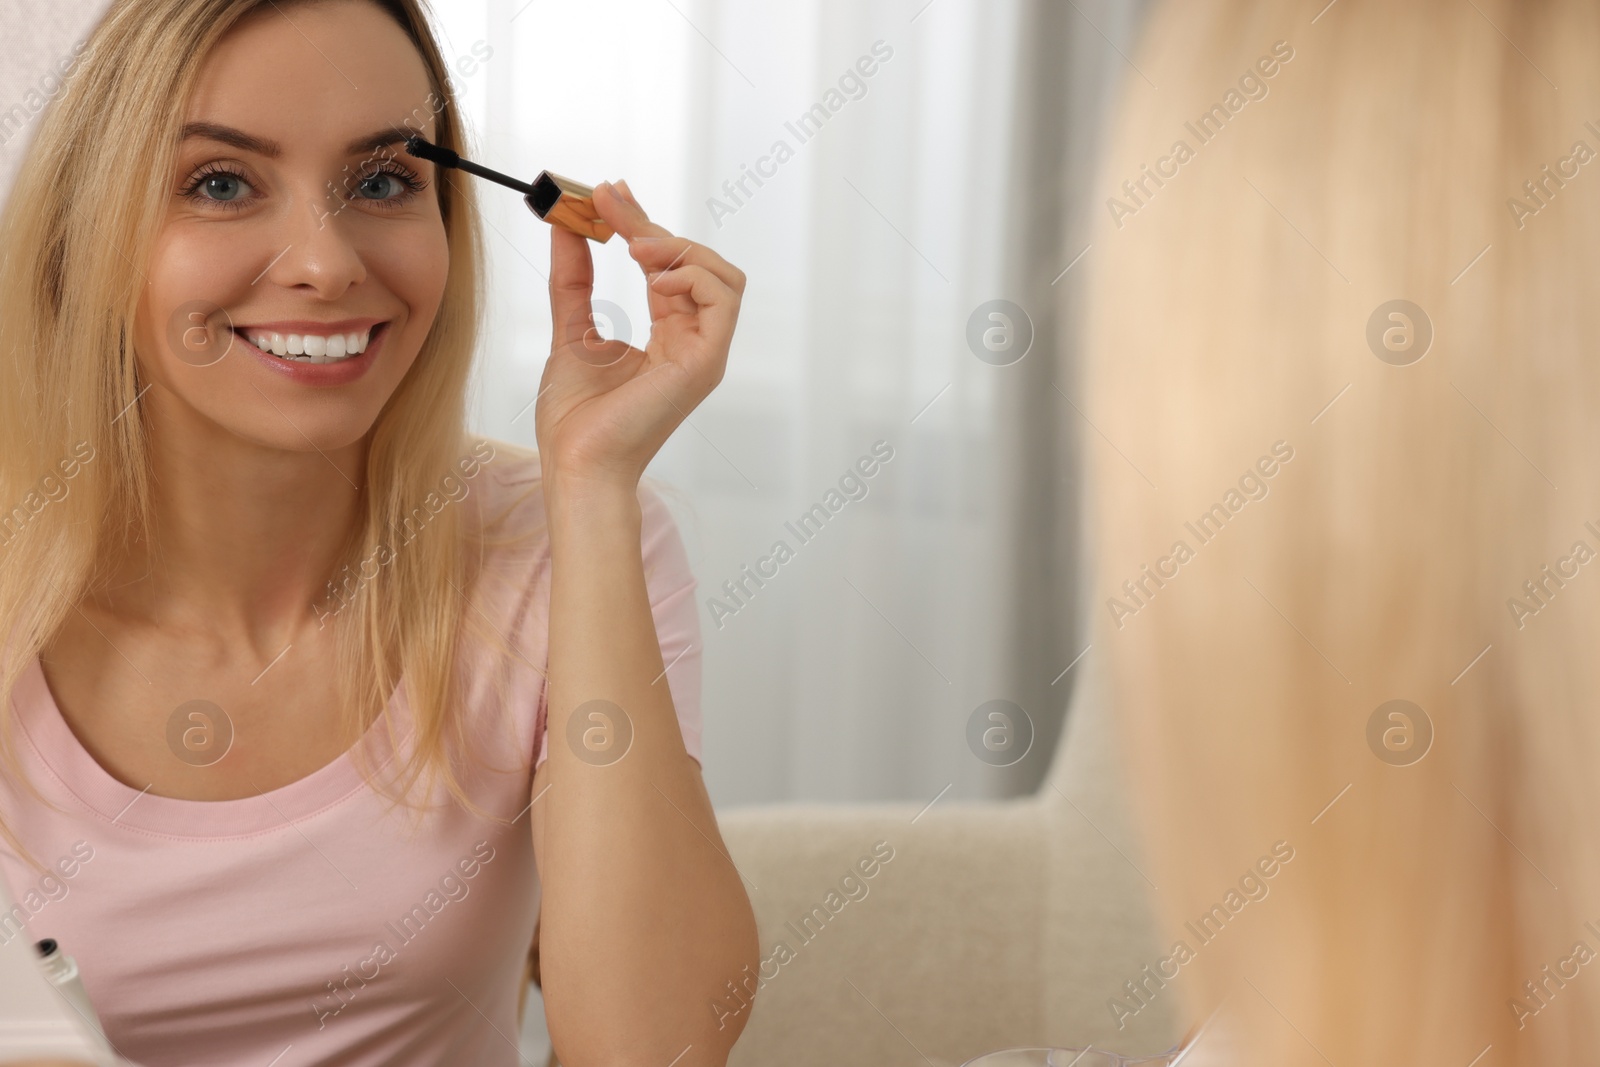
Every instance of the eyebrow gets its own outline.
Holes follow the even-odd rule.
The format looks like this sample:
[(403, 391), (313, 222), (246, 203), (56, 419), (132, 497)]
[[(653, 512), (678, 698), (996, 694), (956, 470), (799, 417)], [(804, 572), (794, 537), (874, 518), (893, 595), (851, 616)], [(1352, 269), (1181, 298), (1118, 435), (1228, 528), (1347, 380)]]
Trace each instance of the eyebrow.
[[(180, 140), (203, 139), (218, 142), (275, 159), (282, 155), (282, 147), (278, 142), (264, 138), (259, 138), (234, 128), (214, 123), (198, 122), (185, 124)], [(420, 132), (399, 127), (391, 128), (355, 139), (346, 146), (346, 155), (362, 154), (405, 142), (407, 138)]]

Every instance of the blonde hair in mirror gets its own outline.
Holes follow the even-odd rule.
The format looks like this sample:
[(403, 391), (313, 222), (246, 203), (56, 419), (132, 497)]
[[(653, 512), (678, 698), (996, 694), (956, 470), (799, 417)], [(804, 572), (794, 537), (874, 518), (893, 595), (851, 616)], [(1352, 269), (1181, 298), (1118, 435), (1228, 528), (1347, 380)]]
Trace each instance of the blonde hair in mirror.
[[(1191, 950), (1166, 995), (1182, 997), (1190, 1023), (1213, 1022), (1185, 1063), (1299, 1065), (1456, 1063), (1575, 1063), (1592, 1056), (1600, 1033), (1600, 921), (1599, 776), (1600, 568), (1582, 566), (1600, 545), (1600, 371), (1589, 291), (1600, 266), (1600, 132), (1584, 109), (1600, 98), (1600, 8), (1573, 0), (1337, 0), (1165, 0), (1153, 9), (1126, 79), (1099, 183), (1081, 394), (1087, 419), (1122, 451), (1085, 435), (1098, 654), (1104, 654), (1169, 939)], [(1195, 927), (1279, 841), (1292, 851), (1264, 899)], [(1257, 500), (1238, 491), (1239, 477), (1281, 441), (1292, 453)]]

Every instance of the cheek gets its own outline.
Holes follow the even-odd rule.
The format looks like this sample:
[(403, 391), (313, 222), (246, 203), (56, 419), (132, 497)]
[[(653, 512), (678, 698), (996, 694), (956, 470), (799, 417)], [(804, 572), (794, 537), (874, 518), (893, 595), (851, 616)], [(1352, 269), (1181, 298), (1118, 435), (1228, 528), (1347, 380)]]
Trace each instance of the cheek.
[(196, 345), (206, 342), (202, 332), (208, 319), (212, 326), (212, 345), (227, 326), (226, 320), (216, 315), (217, 309), (231, 305), (239, 292), (250, 288), (249, 256), (243, 255), (237, 233), (225, 236), (223, 229), (198, 227), (166, 231), (158, 237), (145, 273), (146, 282), (135, 327), (140, 353), (157, 366), (173, 358), (192, 363), (208, 362), (205, 350), (196, 351)]
[(449, 249), (441, 219), (435, 218), (417, 225), (391, 225), (361, 248), (369, 273), (369, 283), (391, 294), (393, 300), (404, 307), (404, 320), (385, 344), (386, 359), (380, 360), (379, 380), (383, 382), (382, 391), (391, 392), (414, 365), (431, 330), (442, 300), (449, 271)]
[(442, 222), (436, 220), (432, 225), (413, 228), (386, 242), (384, 248), (368, 260), (369, 268), (384, 287), (406, 304), (409, 318), (406, 329), (409, 338), (419, 345), (430, 329), (435, 315), (441, 303), (449, 272), (449, 248)]

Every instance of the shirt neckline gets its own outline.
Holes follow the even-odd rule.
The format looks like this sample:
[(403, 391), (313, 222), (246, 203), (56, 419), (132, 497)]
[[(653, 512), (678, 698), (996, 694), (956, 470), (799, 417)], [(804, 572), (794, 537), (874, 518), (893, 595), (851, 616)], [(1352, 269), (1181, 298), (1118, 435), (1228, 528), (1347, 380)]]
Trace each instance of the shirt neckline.
[(45, 677), (39, 655), (34, 654), (16, 686), (17, 721), (40, 763), (59, 784), (94, 814), (125, 829), (178, 838), (213, 838), (247, 836), (284, 828), (308, 818), (369, 787), (354, 759), (354, 749), (368, 745), (374, 774), (387, 768), (396, 755), (383, 720), (394, 714), (402, 747), (410, 741), (412, 725), (401, 679), (384, 710), (356, 744), (306, 776), (256, 796), (220, 801), (194, 800), (161, 796), (132, 788), (112, 776), (83, 745), (66, 722)]

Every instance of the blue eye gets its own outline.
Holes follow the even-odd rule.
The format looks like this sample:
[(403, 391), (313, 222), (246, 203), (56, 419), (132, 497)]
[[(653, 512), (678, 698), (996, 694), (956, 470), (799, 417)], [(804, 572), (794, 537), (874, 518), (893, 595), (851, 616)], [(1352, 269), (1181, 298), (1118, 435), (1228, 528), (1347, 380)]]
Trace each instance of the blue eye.
[(234, 165), (222, 162), (212, 162), (201, 168), (186, 184), (179, 194), (185, 199), (201, 204), (218, 206), (231, 210), (240, 210), (253, 199), (248, 194), (253, 192), (253, 188), (243, 175), (234, 169)]
[(357, 190), (364, 198), (382, 200), (405, 191), (405, 187), (396, 175), (387, 172), (383, 172), (364, 178)]
[(239, 197), (239, 187), (250, 188), (238, 175), (228, 173), (209, 175), (199, 186), (204, 189), (208, 198), (220, 201), (230, 201)]
[[(258, 199), (253, 186), (238, 169), (239, 164), (217, 161), (206, 165), (192, 176), (179, 194), (191, 202), (237, 211)], [(419, 193), (428, 187), (429, 183), (392, 159), (356, 179), (348, 178), (342, 183), (346, 194), (376, 207), (397, 208), (406, 205)], [(329, 192), (335, 196), (340, 195), (339, 183), (329, 182)]]
[(385, 206), (399, 206), (408, 202), (418, 193), (427, 187), (428, 183), (403, 166), (392, 160), (388, 160), (376, 169), (364, 175), (354, 185), (354, 194), (370, 203)]

